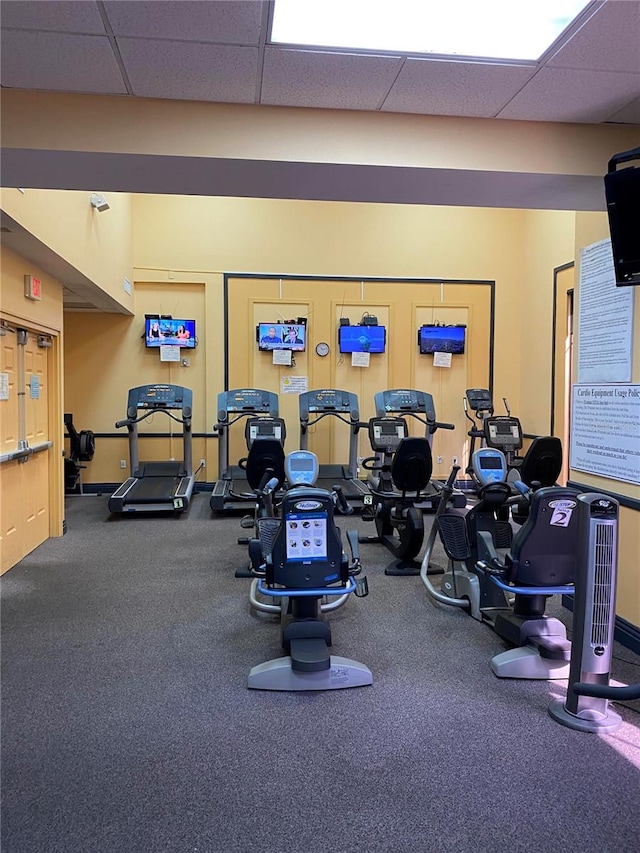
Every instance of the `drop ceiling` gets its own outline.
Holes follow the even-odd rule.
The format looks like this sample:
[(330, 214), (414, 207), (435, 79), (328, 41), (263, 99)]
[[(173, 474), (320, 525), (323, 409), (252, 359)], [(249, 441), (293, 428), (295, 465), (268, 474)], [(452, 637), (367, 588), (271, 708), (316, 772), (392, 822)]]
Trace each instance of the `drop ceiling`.
[(2, 87), (85, 93), (120, 94), (138, 97), (407, 113), (559, 122), (640, 124), (640, 3), (635, 0), (595, 0), (537, 62), (472, 60), (289, 47), (269, 44), (270, 3), (251, 0), (193, 2), (189, 0), (74, 2), (19, 2), (2, 2)]

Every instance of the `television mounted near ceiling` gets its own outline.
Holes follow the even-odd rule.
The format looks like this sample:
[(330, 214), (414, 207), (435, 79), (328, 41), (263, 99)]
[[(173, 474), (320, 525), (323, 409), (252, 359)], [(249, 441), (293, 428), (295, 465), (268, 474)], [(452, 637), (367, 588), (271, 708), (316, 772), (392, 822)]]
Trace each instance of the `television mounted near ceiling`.
[[(616, 286), (640, 285), (640, 147), (616, 155), (609, 161), (607, 174), (604, 179), (606, 201), (611, 239)], [(616, 168), (621, 164), (626, 164), (638, 160), (638, 165), (626, 165), (622, 168)]]

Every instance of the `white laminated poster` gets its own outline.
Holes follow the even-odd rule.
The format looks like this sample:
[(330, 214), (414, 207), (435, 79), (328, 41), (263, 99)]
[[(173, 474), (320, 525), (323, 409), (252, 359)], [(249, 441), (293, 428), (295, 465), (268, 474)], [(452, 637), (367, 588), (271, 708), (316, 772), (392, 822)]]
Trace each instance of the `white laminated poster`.
[(181, 358), (181, 350), (180, 346), (175, 345), (162, 345), (160, 348), (160, 358), (161, 362), (180, 362)]
[(0, 400), (9, 400), (9, 374), (3, 371), (0, 375)]
[(433, 363), (434, 367), (441, 367), (450, 368), (452, 363), (452, 352), (434, 352)]
[(630, 382), (632, 377), (633, 305), (634, 287), (616, 287), (615, 276), (610, 240), (604, 240), (582, 249), (580, 256), (580, 272), (577, 362), (579, 383), (597, 382), (602, 383)]
[(577, 470), (634, 484), (640, 484), (640, 384), (608, 384), (598, 385), (578, 384), (573, 386), (570, 443), (570, 468)]
[(351, 365), (357, 367), (369, 367), (370, 361), (370, 352), (361, 352), (353, 351), (352, 354)]
[(280, 365), (291, 366), (292, 362), (292, 350), (282, 349), (272, 349), (273, 357), (273, 365)]
[(40, 399), (40, 377), (36, 374), (32, 374), (29, 381), (30, 395), (30, 399)]
[(308, 391), (308, 376), (283, 376), (281, 382), (281, 394), (300, 394)]

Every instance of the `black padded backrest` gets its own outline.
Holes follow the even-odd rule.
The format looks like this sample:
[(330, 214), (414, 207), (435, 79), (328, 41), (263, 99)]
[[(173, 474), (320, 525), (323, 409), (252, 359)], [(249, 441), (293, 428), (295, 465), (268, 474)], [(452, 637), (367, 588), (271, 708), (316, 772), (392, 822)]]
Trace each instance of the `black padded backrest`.
[(267, 469), (272, 469), (281, 488), (285, 478), (285, 456), (283, 446), (277, 439), (263, 438), (254, 441), (249, 452), (246, 463), (246, 475), (249, 486), (253, 491), (259, 487), (264, 474)]
[(562, 444), (560, 439), (552, 436), (535, 438), (524, 457), (522, 464), (519, 470), (520, 478), (524, 483), (530, 486), (532, 482), (537, 481), (544, 487), (554, 485), (561, 473), (563, 458)]
[(343, 552), (340, 531), (335, 525), (333, 497), (329, 491), (312, 487), (297, 487), (285, 493), (280, 510), (280, 526), (274, 538), (271, 553), (267, 558), (266, 582), (281, 585), (290, 589), (303, 589), (322, 588), (340, 581), (346, 582), (348, 578), (348, 560)]
[(559, 487), (544, 487), (533, 493), (528, 518), (514, 537), (508, 561), (510, 568), (509, 580), (516, 585), (544, 586), (568, 584), (574, 582), (578, 551), (578, 512), (577, 493), (570, 489)]
[(431, 478), (432, 472), (432, 459), (431, 450), (428, 439), (421, 437), (408, 437), (401, 440), (399, 444), (391, 465), (391, 475), (394, 486), (402, 492), (419, 492), (427, 486)]

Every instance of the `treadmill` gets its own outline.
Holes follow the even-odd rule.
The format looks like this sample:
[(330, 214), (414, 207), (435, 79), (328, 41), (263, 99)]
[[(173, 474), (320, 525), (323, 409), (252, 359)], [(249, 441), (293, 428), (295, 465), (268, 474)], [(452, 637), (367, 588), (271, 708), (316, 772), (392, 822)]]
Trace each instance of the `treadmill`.
[(229, 430), (235, 423), (247, 418), (245, 434), (248, 449), (254, 440), (261, 438), (274, 438), (284, 444), (285, 434), (284, 421), (278, 417), (279, 411), (279, 401), (276, 393), (259, 389), (236, 389), (218, 393), (218, 421), (212, 429), (218, 434), (218, 479), (214, 484), (210, 500), (210, 508), (216, 512), (235, 511), (247, 512), (247, 500), (237, 496), (251, 492), (242, 464), (229, 465)]
[[(374, 396), (374, 402), (376, 413), (376, 417), (381, 418), (392, 416), (401, 417), (412, 417), (425, 425), (425, 435), (432, 446), (433, 436), (438, 429), (455, 430), (455, 424), (437, 422), (435, 408), (432, 395), (426, 392), (410, 389), (390, 389), (377, 392)], [(435, 511), (440, 501), (440, 491), (432, 480), (425, 492), (427, 498), (417, 506), (428, 511)], [(466, 498), (464, 493), (455, 491), (451, 499), (452, 506), (460, 508), (466, 506)]]
[(349, 458), (347, 464), (320, 464), (317, 486), (330, 491), (334, 485), (340, 485), (344, 496), (349, 504), (356, 507), (362, 507), (365, 496), (370, 497), (370, 491), (366, 483), (358, 478), (358, 431), (362, 425), (359, 419), (359, 405), (357, 396), (350, 392), (334, 389), (324, 389), (305, 392), (299, 395), (300, 436), (300, 450), (307, 450), (309, 428), (328, 416), (335, 417), (350, 426)]
[[(128, 395), (127, 418), (115, 424), (116, 428), (128, 427), (130, 469), (132, 474), (109, 498), (108, 507), (111, 513), (162, 512), (182, 513), (188, 509), (195, 482), (192, 461), (192, 391), (181, 386), (164, 384), (151, 384), (130, 389)], [(138, 424), (157, 413), (161, 413), (181, 424), (183, 441), (183, 461), (140, 462)]]

